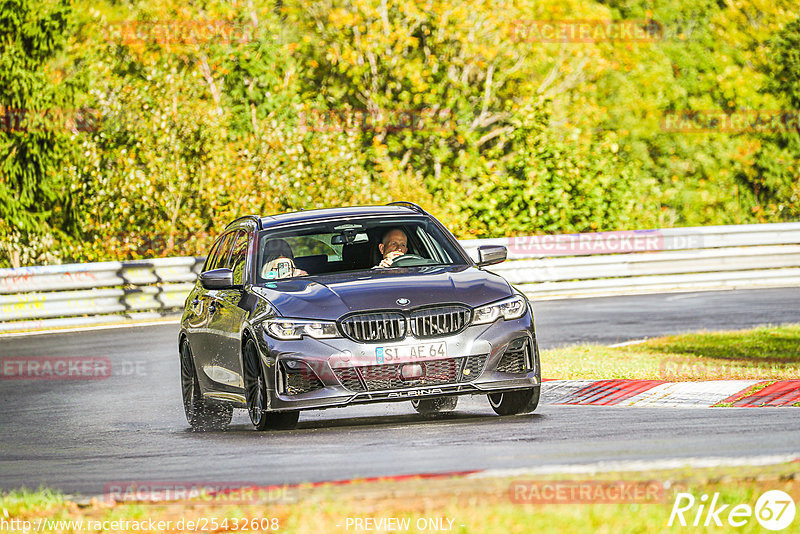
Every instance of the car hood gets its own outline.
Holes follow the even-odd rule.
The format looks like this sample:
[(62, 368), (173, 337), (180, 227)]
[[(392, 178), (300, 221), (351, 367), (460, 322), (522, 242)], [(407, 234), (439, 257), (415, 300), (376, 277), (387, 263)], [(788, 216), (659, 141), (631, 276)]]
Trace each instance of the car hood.
[[(432, 304), (461, 303), (474, 307), (486, 304), (512, 295), (513, 291), (507, 281), (496, 274), (470, 266), (439, 266), (363, 271), (316, 276), (301, 277), (280, 281), (275, 281), (254, 287), (255, 291), (269, 300), (281, 316), (288, 317), (334, 320), (349, 312), (383, 309), (409, 309)], [(401, 307), (396, 301), (401, 298), (408, 299), (410, 303)]]

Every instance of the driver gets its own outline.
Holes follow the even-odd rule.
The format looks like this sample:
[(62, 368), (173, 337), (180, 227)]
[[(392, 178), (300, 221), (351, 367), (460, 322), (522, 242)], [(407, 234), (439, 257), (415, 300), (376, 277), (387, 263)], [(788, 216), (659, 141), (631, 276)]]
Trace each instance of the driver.
[(382, 255), (382, 259), (376, 267), (380, 267), (387, 268), (391, 266), (395, 258), (404, 255), (408, 250), (406, 233), (398, 227), (387, 231), (378, 247), (379, 251)]

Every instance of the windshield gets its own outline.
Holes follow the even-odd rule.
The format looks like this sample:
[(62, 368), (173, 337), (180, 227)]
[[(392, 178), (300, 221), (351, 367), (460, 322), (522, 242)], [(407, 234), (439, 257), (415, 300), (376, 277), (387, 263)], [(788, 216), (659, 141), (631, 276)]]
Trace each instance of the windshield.
[(468, 262), (434, 222), (425, 218), (396, 218), (392, 219), (379, 219), (343, 220), (298, 226), (290, 229), (268, 229), (259, 233), (257, 276), (258, 283), (268, 282), (272, 280), (299, 276), (318, 275), (377, 268), (411, 267), (437, 265), (464, 265)]

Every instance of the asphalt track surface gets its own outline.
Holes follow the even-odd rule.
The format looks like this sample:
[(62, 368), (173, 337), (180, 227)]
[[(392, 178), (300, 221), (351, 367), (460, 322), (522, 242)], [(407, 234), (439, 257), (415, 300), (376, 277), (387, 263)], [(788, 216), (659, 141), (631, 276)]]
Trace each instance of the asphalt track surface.
[[(181, 405), (175, 324), (153, 326), (0, 338), (0, 357), (29, 356), (86, 356), (110, 358), (114, 372), (105, 380), (0, 380), (0, 489), (49, 486), (74, 494), (97, 495), (114, 482), (144, 481), (218, 483), (286, 484), (394, 475), (585, 464), (614, 461), (800, 454), (800, 409), (737, 408), (695, 409), (541, 405), (534, 414), (500, 418), (494, 415), (484, 396), (462, 397), (455, 413), (430, 417), (416, 414), (408, 402), (303, 412), (296, 431), (254, 432), (244, 411), (236, 411), (231, 428), (227, 432), (195, 433), (188, 429)], [(535, 304), (537, 331), (542, 348), (581, 342), (608, 343), (703, 329), (739, 329), (757, 325), (800, 322), (800, 288), (543, 301)]]

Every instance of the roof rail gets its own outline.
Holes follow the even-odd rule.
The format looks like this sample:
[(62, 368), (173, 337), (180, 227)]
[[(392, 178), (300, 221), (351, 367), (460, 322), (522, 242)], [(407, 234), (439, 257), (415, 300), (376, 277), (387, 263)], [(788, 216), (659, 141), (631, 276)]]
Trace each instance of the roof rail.
[(427, 214), (423, 208), (416, 204), (408, 201), (395, 201), (387, 204), (388, 205), (403, 206), (414, 210), (420, 213)]
[(227, 228), (231, 226), (237, 222), (244, 219), (250, 219), (255, 221), (258, 229), (261, 230), (262, 228), (260, 217), (259, 217), (255, 215), (246, 215), (244, 216), (238, 217), (238, 218), (228, 224), (225, 228)]

